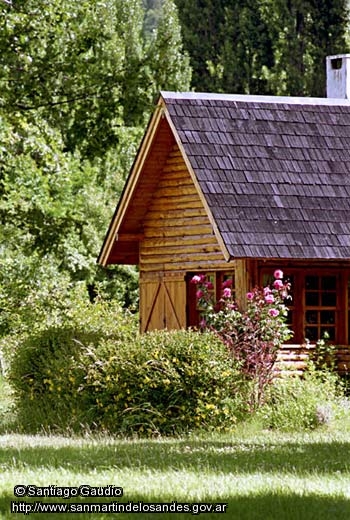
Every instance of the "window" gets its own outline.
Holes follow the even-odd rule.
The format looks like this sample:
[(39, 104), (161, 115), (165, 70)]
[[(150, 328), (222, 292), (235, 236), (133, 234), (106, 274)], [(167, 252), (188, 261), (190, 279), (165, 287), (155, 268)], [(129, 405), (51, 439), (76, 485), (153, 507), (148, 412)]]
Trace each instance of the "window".
[(202, 310), (200, 307), (196, 293), (199, 286), (190, 282), (195, 274), (200, 274), (205, 275), (205, 281), (209, 283), (209, 291), (212, 295), (213, 301), (217, 302), (222, 296), (222, 291), (223, 283), (230, 281), (231, 290), (234, 299), (235, 291), (235, 277), (233, 271), (224, 272), (219, 271), (217, 272), (204, 272), (188, 273), (186, 278), (187, 284), (187, 322), (188, 326), (199, 326), (202, 317)]
[(327, 335), (331, 341), (335, 341), (336, 334), (337, 302), (337, 278), (335, 275), (331, 276), (325, 276), (309, 275), (305, 277), (304, 326), (304, 336), (312, 342), (325, 337)]
[[(284, 269), (285, 279), (291, 282), (291, 292), (292, 300), (286, 303), (289, 309), (288, 323), (294, 334), (290, 341), (294, 343), (302, 343), (306, 339), (313, 343), (327, 335), (330, 340), (339, 344), (343, 344), (350, 340), (349, 332), (350, 324), (350, 313), (345, 314), (350, 304), (350, 279), (347, 270), (336, 269), (304, 268)], [(274, 268), (263, 268), (260, 278), (263, 285), (271, 282), (271, 272)], [(348, 320), (344, 319), (347, 314)]]

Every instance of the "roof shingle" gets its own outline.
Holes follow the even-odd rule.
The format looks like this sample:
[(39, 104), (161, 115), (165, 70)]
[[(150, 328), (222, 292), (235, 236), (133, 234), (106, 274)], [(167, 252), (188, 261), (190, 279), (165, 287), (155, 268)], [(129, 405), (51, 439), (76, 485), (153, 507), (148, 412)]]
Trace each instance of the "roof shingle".
[(162, 96), (170, 117), (228, 250), (233, 257), (257, 257), (327, 259), (350, 259), (350, 102), (345, 100), (301, 98), (288, 98), (163, 92)]

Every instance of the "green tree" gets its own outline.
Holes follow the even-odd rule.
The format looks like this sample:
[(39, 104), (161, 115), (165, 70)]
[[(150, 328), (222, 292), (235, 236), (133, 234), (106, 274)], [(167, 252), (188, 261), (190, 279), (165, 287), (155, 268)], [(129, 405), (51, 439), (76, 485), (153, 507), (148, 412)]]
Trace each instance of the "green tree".
[(162, 15), (162, 10), (163, 0), (143, 0), (143, 6), (145, 11), (144, 28), (145, 33), (146, 37), (151, 36), (153, 32), (157, 27), (160, 19)]
[(269, 24), (269, 19), (265, 15), (263, 8), (263, 3), (252, 0), (245, 0), (240, 2), (226, 2), (221, 29), (222, 39), (218, 50), (217, 63), (208, 61), (208, 67), (213, 80), (216, 81), (217, 90), (227, 92), (270, 94), (272, 92), (264, 72), (274, 65), (273, 42), (276, 36), (274, 27)]
[[(34, 1), (27, 0), (8, 4), (2, 3), (1, 7), (3, 20), (0, 31), (1, 64), (2, 96), (6, 110), (20, 111), (35, 120), (39, 116), (61, 131), (67, 152), (78, 148), (87, 158), (102, 154), (117, 143), (117, 130), (124, 122), (123, 92), (127, 89), (130, 72), (130, 61), (138, 70), (142, 63), (142, 29), (143, 13), (139, 0), (108, 0), (104, 3), (97, 0), (77, 2), (73, 0)], [(140, 123), (140, 113), (130, 114), (126, 117)], [(133, 109), (145, 109), (135, 105)]]
[(277, 30), (277, 36), (274, 47), (275, 65), (271, 69), (271, 83), (276, 94), (314, 96), (324, 97), (326, 93), (326, 70), (325, 59), (327, 55), (347, 52), (348, 47), (345, 36), (348, 28), (349, 16), (347, 1), (343, 0), (311, 0), (307, 1), (295, 0), (288, 1), (282, 0), (271, 0), (267, 14), (273, 21)]
[(153, 92), (157, 92), (162, 89), (173, 90), (188, 90), (191, 82), (191, 71), (188, 54), (183, 49), (181, 29), (179, 24), (178, 11), (172, 0), (163, 0), (161, 15), (156, 29), (154, 35), (154, 39), (150, 46), (150, 59), (152, 66), (153, 73), (152, 78), (152, 88)]
[[(152, 89), (155, 85), (152, 81), (153, 74), (160, 68), (167, 72), (162, 75), (171, 83), (174, 79), (169, 73), (164, 42), (146, 42), (143, 34), (144, 12), (141, 0), (87, 0), (80, 2), (73, 0), (23, 0), (0, 4), (0, 15), (3, 21), (0, 26), (0, 75), (2, 103), (8, 111), (20, 111), (35, 121), (39, 116), (61, 131), (66, 151), (78, 150), (86, 157), (102, 156), (118, 142), (119, 127), (144, 125), (156, 94)], [(169, 42), (176, 46), (167, 48), (168, 52), (175, 54), (183, 73), (181, 44), (173, 39)], [(155, 64), (153, 47), (163, 50), (165, 59)]]
[(325, 96), (325, 56), (346, 51), (348, 47), (345, 39), (349, 21), (346, 0), (265, 0), (261, 1), (253, 0), (176, 0), (183, 32), (184, 45), (190, 56), (190, 62), (193, 69), (193, 84), (196, 90), (201, 90), (261, 94), (305, 95)]
[[(135, 301), (136, 271), (127, 267), (115, 267), (105, 271), (96, 266), (96, 259), (125, 178), (134, 157), (157, 90), (161, 88), (189, 88), (189, 76), (186, 58), (182, 53), (180, 37), (175, 25), (175, 15), (170, 24), (172, 33), (168, 39), (163, 37), (161, 29), (147, 42), (143, 34), (144, 13), (141, 0), (74, 1), (14, 0), (0, 3), (0, 143), (0, 306), (2, 313), (0, 334), (5, 334), (20, 324), (51, 309), (47, 302), (51, 295), (53, 308), (62, 309), (74, 301), (75, 287), (84, 286), (86, 299), (100, 293), (109, 296), (114, 295), (126, 305)], [(177, 59), (179, 63), (179, 70), (173, 66)]]
[(190, 56), (190, 62), (192, 69), (192, 84), (195, 90), (204, 91), (209, 91), (218, 90), (216, 80), (211, 77), (214, 75), (209, 73), (208, 62), (217, 67), (221, 47), (223, 43), (223, 36), (222, 32), (225, 16), (225, 6), (228, 0), (175, 0), (178, 10), (184, 45)]

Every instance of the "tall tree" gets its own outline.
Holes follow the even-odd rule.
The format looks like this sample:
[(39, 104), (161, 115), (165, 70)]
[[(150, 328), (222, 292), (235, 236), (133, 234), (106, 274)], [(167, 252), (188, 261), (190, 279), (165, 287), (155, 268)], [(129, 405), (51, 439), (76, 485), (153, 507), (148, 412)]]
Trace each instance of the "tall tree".
[(225, 8), (228, 0), (175, 0), (179, 13), (180, 24), (182, 28), (184, 46), (190, 56), (190, 63), (193, 71), (192, 84), (195, 89), (205, 91), (217, 90), (215, 74), (209, 72), (208, 63), (215, 67), (218, 65), (218, 60), (223, 40), (223, 28), (225, 17)]
[(146, 36), (151, 36), (153, 32), (157, 27), (160, 19), (162, 15), (162, 10), (163, 0), (143, 0), (143, 5), (145, 10), (144, 29)]
[(212, 76), (217, 82), (218, 89), (224, 91), (239, 92), (248, 94), (253, 93), (267, 94), (272, 92), (264, 71), (274, 65), (273, 42), (276, 35), (274, 27), (270, 25), (268, 17), (264, 16), (263, 3), (252, 0), (244, 0), (240, 2), (226, 2), (221, 32), (222, 38), (218, 51), (216, 68), (210, 61), (213, 72)]
[[(2, 87), (0, 95), (7, 110), (20, 111), (35, 120), (39, 116), (61, 131), (67, 151), (79, 150), (85, 157), (101, 156), (118, 142), (118, 129), (124, 125), (131, 126), (143, 125), (149, 113), (155, 92), (150, 95), (150, 91), (154, 85), (150, 79), (160, 69), (167, 69), (167, 58), (157, 65), (157, 71), (153, 67), (153, 59), (149, 42), (145, 42), (143, 31), (144, 13), (141, 0), (86, 0), (79, 2), (75, 0), (13, 0), (12, 3), (0, 3), (0, 80)], [(174, 46), (161, 51), (175, 53), (181, 72), (187, 67), (181, 67), (183, 58), (180, 41)], [(173, 81), (172, 75), (164, 74), (169, 82)], [(151, 40), (153, 46), (158, 44)], [(164, 41), (159, 44), (164, 47)]]
[(153, 75), (153, 91), (158, 91), (165, 88), (169, 90), (188, 90), (191, 82), (191, 71), (188, 54), (183, 50), (182, 37), (181, 31), (179, 23), (178, 12), (173, 0), (163, 0), (160, 19), (154, 34), (154, 39), (150, 47), (150, 59), (152, 63)]
[(196, 90), (222, 91), (261, 94), (308, 95), (321, 96), (325, 91), (325, 57), (330, 54), (347, 51), (346, 35), (349, 19), (347, 9), (348, 0), (262, 0), (176, 0), (183, 30), (184, 44), (189, 53), (193, 70), (193, 84)]
[(297, 0), (271, 0), (266, 5), (266, 15), (270, 17), (276, 31), (276, 38), (274, 44), (275, 65), (268, 72), (271, 85), (275, 93), (287, 95), (326, 96), (326, 72), (325, 59), (327, 55), (345, 53), (349, 47), (346, 41), (346, 36), (349, 20), (349, 14), (346, 0), (309, 0), (305, 1)]
[[(175, 14), (169, 22), (169, 33), (162, 29), (167, 14), (165, 7), (157, 31), (151, 39), (145, 39), (143, 31), (144, 13), (141, 0), (85, 0), (81, 2), (74, 0), (14, 0), (0, 3), (0, 304), (6, 323), (0, 325), (0, 335), (8, 330), (23, 301), (37, 307), (49, 295), (54, 294), (52, 302), (60, 305), (59, 294), (70, 299), (73, 287), (83, 284), (87, 288), (86, 297), (93, 295), (96, 282), (103, 280), (103, 286), (129, 304), (135, 287), (135, 271), (115, 267), (106, 277), (96, 265), (96, 259), (113, 210), (151, 110), (158, 88), (189, 88), (188, 58), (182, 53), (180, 35)], [(172, 9), (171, 0), (167, 0), (168, 9)], [(49, 306), (39, 306), (40, 312)], [(16, 323), (21, 323), (22, 312)]]

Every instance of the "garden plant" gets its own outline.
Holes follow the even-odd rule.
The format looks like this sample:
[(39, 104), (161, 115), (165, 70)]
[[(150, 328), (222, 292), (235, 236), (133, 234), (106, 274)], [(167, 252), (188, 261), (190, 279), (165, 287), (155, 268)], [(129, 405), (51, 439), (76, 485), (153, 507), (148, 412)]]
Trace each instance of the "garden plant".
[(205, 275), (196, 275), (192, 278), (191, 282), (197, 285), (198, 306), (201, 310), (202, 316), (201, 324), (202, 328), (211, 330), (222, 340), (238, 363), (242, 372), (251, 383), (250, 405), (252, 410), (264, 403), (266, 389), (273, 379), (274, 366), (280, 345), (292, 337), (292, 333), (286, 322), (288, 311), (287, 303), (289, 298), (290, 282), (283, 282), (283, 272), (277, 268), (274, 273), (274, 280), (271, 286), (257, 287), (247, 293), (245, 305), (240, 308), (234, 300), (230, 279), (223, 282), (222, 287), (222, 298), (218, 301), (213, 300), (212, 282), (208, 280)]

